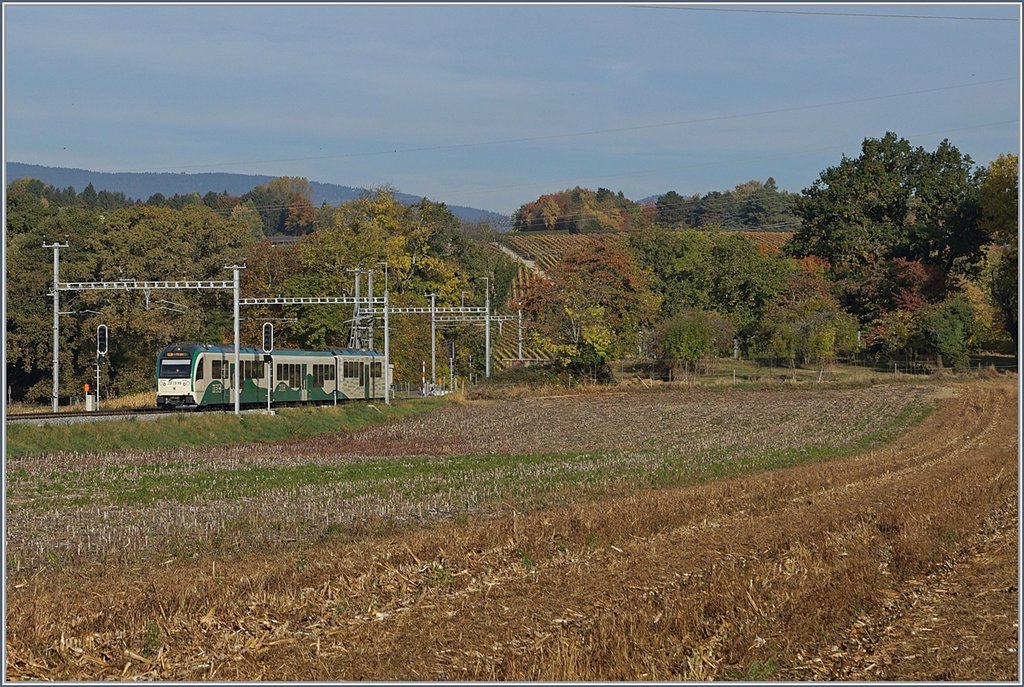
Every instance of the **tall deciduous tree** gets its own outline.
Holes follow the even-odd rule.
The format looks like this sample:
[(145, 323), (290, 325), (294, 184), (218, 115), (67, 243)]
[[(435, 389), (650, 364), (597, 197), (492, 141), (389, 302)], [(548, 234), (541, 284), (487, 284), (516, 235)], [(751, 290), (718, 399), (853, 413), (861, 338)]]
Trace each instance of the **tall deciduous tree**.
[(1002, 316), (1004, 326), (1016, 346), (1019, 337), (1018, 299), (1019, 265), (1018, 239), (1019, 233), (1018, 182), (1018, 158), (1014, 155), (1000, 155), (984, 173), (980, 191), (981, 215), (982, 228), (991, 236), (994, 245), (991, 257), (991, 271), (988, 277), (989, 288), (992, 299)]
[(600, 242), (565, 256), (556, 268), (549, 273), (550, 280), (534, 291), (530, 300), (524, 306), (527, 315), (542, 332), (566, 366), (602, 366), (609, 360), (636, 351), (642, 328), (652, 325), (661, 298), (651, 289), (652, 275), (636, 261), (634, 255), (625, 244), (617, 242)]
[(946, 140), (933, 152), (928, 152), (891, 132), (879, 139), (865, 139), (858, 158), (844, 157), (839, 164), (824, 171), (796, 202), (795, 211), (803, 223), (790, 243), (794, 255), (815, 255), (826, 259), (837, 269), (853, 269), (866, 265), (873, 259), (905, 258), (938, 268), (946, 278), (952, 278), (973, 272), (979, 263), (985, 236), (978, 223), (978, 191), (970, 157), (962, 154)]
[(303, 177), (281, 177), (272, 180), (266, 184), (258, 186), (242, 196), (240, 200), (258, 212), (263, 220), (266, 235), (284, 234), (299, 235), (312, 231), (316, 211), (312, 203), (313, 192), (311, 184)]

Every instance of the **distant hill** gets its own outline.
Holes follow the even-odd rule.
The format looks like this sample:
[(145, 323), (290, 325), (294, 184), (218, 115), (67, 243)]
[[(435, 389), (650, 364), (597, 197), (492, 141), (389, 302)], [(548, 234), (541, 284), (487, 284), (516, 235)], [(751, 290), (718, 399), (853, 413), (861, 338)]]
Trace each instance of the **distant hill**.
[[(90, 182), (97, 191), (121, 192), (131, 199), (144, 201), (157, 192), (169, 197), (177, 194), (186, 195), (194, 192), (204, 195), (209, 192), (221, 193), (225, 191), (231, 195), (241, 195), (276, 178), (271, 176), (224, 173), (178, 173), (160, 172), (132, 173), (125, 172), (111, 173), (72, 168), (50, 167), (9, 161), (6, 166), (7, 183), (26, 177), (38, 179), (59, 189), (70, 186), (80, 193)], [(318, 205), (323, 203), (336, 204), (355, 199), (369, 192), (365, 189), (309, 180), (314, 193), (313, 202)], [(448, 205), (453, 214), (465, 221), (485, 221), (500, 229), (507, 227), (509, 220), (506, 216), (486, 210), (462, 206)], [(416, 203), (422, 197), (403, 193), (396, 193), (396, 198), (405, 203)], [(430, 199), (438, 202), (442, 199)]]

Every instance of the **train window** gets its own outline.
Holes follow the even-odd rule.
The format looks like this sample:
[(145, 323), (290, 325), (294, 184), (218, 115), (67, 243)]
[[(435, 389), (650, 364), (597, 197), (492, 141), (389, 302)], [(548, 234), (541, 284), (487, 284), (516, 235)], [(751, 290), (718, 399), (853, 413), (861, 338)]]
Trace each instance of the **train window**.
[(190, 360), (165, 360), (161, 361), (160, 372), (160, 377), (165, 379), (186, 378), (190, 377)]
[(199, 358), (196, 365), (195, 376), (195, 380), (199, 381), (204, 379), (205, 358)]
[(357, 361), (346, 361), (344, 364), (344, 377), (357, 379), (361, 377), (361, 371), (362, 363)]
[(263, 363), (259, 361), (248, 360), (243, 362), (243, 375), (245, 379), (261, 379), (264, 377), (262, 367)]
[(332, 363), (332, 365), (326, 365), (326, 379), (329, 381), (334, 381), (336, 377), (335, 376), (335, 367)]
[(378, 378), (382, 377), (382, 363), (378, 362), (372, 362), (372, 376)]
[(221, 379), (221, 371), (222, 361), (218, 360), (211, 360), (211, 379)]
[(301, 388), (300, 367), (298, 364), (291, 364), (289, 367), (289, 386), (293, 388)]

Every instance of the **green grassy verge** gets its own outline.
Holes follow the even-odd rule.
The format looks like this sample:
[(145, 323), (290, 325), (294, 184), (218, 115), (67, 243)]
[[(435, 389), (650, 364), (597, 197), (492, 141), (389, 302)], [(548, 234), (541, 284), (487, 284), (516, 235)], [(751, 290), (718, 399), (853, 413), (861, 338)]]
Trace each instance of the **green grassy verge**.
[[(846, 445), (812, 443), (765, 453), (748, 446), (723, 447), (699, 457), (655, 449), (637, 452), (500, 454), (439, 457), (369, 458), (338, 465), (257, 466), (242, 468), (210, 468), (195, 462), (153, 465), (115, 465), (85, 470), (72, 475), (61, 471), (30, 477), (22, 469), (8, 471), (8, 497), (17, 493), (29, 501), (24, 506), (34, 510), (107, 503), (119, 506), (146, 505), (161, 501), (190, 502), (251, 497), (273, 490), (291, 491), (313, 486), (336, 491), (338, 497), (385, 496), (401, 501), (415, 501), (435, 494), (456, 493), (479, 504), (488, 500), (509, 498), (535, 500), (539, 506), (547, 496), (567, 489), (594, 496), (627, 487), (665, 487), (699, 483), (760, 471), (837, 458), (889, 442), (909, 428), (921, 422), (935, 409), (931, 404), (914, 403), (874, 431)], [(338, 413), (351, 426), (385, 417), (370, 409), (371, 416), (356, 408), (321, 411), (335, 422), (330, 429), (339, 429)], [(405, 404), (394, 409), (392, 416), (413, 407), (416, 413), (439, 404), (436, 400), (429, 404)], [(311, 416), (310, 410), (300, 410), (296, 416)]]
[(96, 421), (65, 425), (46, 425), (8, 424), (6, 450), (10, 457), (57, 452), (79, 453), (130, 450), (164, 449), (185, 446), (207, 446), (240, 443), (266, 442), (355, 429), (363, 425), (420, 414), (437, 408), (444, 403), (444, 399), (428, 398), (402, 402), (389, 406), (381, 402), (374, 404), (347, 404), (336, 407), (294, 408), (282, 409), (273, 416), (251, 413), (241, 415), (188, 413), (161, 419)]

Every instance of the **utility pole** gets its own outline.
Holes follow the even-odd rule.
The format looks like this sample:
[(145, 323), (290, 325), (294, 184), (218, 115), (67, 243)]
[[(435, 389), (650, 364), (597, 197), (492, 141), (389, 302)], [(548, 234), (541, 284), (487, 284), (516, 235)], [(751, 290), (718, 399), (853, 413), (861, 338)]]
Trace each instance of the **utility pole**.
[(240, 356), (240, 323), (239, 270), (245, 269), (245, 266), (233, 265), (223, 267), (233, 271), (233, 302), (234, 324), (234, 411), (236, 415), (240, 414), (241, 373)]
[(52, 408), (52, 412), (57, 413), (59, 404), (59, 249), (69, 247), (68, 243), (56, 243), (48, 244), (44, 243), (43, 248), (53, 248), (53, 323), (52, 327), (53, 335), (53, 354), (52, 367), (53, 371)]
[(373, 297), (374, 293), (373, 288), (373, 270), (367, 270), (367, 292), (368, 301), (370, 304), (370, 314), (367, 319), (368, 320), (367, 335), (368, 347), (370, 350), (374, 350), (373, 336), (374, 334), (373, 301)]
[(360, 268), (346, 270), (355, 274), (355, 288), (354, 292), (355, 302), (353, 306), (353, 313), (352, 328), (350, 336), (350, 348), (361, 348), (360, 319), (361, 316), (358, 303), (360, 295), (361, 271)]
[(450, 342), (449, 369), (450, 367), (450, 390), (454, 392), (455, 390), (455, 343), (453, 338)]
[(436, 380), (436, 323), (435, 319), (436, 301), (436, 294), (430, 293), (429, 295), (431, 299), (431, 384), (434, 384), (434, 380)]
[(518, 358), (521, 364), (523, 359), (523, 340), (522, 317), (522, 308), (520, 302), (519, 306), (517, 319), (518, 323), (517, 346), (518, 344)]
[(490, 331), (490, 300), (489, 277), (478, 278), (485, 281), (485, 291), (486, 295), (485, 304), (485, 377), (490, 378), (491, 362)]
[(385, 287), (383, 313), (384, 341), (384, 355), (385, 397), (385, 404), (391, 405), (391, 393), (390, 350), (389, 315), (389, 292), (388, 263), (383, 263), (385, 271)]

